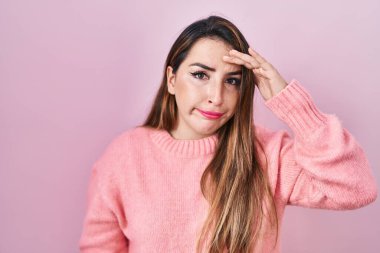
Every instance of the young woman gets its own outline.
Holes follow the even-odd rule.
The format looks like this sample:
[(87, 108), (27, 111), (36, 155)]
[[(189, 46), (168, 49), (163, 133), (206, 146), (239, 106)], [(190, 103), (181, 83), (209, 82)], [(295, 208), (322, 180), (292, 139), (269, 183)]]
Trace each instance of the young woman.
[[(342, 126), (340, 121), (335, 115), (325, 114), (316, 107), (310, 95), (297, 79), (293, 79), (288, 83), (270, 63), (250, 46), (236, 26), (222, 17), (212, 16), (192, 23), (182, 32), (174, 43), (166, 59), (162, 81), (150, 112), (144, 124), (125, 131), (113, 140), (99, 159), (94, 163), (88, 191), (88, 203), (80, 243), (81, 252), (117, 253), (124, 252), (234, 252), (280, 252), (279, 234), (281, 222), (286, 204), (314, 208), (338, 210), (356, 209), (372, 203), (377, 198), (377, 187), (365, 154), (353, 136)], [(255, 85), (264, 98), (266, 106), (291, 128), (294, 138), (285, 130), (275, 131), (253, 123), (253, 102)]]

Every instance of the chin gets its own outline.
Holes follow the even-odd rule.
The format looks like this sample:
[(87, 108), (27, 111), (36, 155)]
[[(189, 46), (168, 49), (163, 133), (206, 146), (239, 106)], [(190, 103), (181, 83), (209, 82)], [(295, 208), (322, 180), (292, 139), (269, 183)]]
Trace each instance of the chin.
[(220, 127), (219, 124), (218, 126), (208, 127), (203, 128), (199, 128), (198, 127), (197, 132), (202, 135), (206, 135), (209, 136), (214, 134)]

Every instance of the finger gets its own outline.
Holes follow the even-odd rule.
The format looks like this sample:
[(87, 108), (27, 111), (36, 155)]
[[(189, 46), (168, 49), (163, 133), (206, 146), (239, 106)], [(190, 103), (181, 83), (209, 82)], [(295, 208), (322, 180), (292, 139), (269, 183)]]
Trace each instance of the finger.
[(252, 56), (238, 52), (239, 51), (233, 50), (235, 51), (230, 52), (230, 57), (236, 58), (244, 61), (248, 63), (253, 67), (256, 68), (260, 67), (260, 65)]
[(255, 75), (261, 77), (265, 79), (270, 79), (264, 74), (264, 70), (262, 67), (258, 67), (254, 68), (253, 66), (248, 63), (238, 58), (227, 56), (223, 56), (223, 59), (234, 64), (240, 64), (245, 66), (253, 71)]
[(263, 72), (262, 68), (257, 68), (259, 69), (253, 69), (251, 70), (255, 73), (254, 74), (265, 79), (266, 79), (270, 80), (269, 79)]
[(254, 67), (249, 63), (241, 59), (235, 57), (227, 56), (223, 56), (223, 58), (224, 60), (234, 64), (243, 65), (247, 68), (250, 69), (254, 69)]
[(250, 54), (251, 55), (261, 64), (266, 62), (266, 60), (254, 50), (250, 47), (249, 46), (248, 51)]
[(249, 63), (253, 66), (255, 67), (259, 67), (260, 65), (260, 64), (255, 58), (250, 55), (246, 54), (243, 53), (233, 49), (234, 50), (230, 50), (229, 53), (232, 56), (239, 57), (241, 59)]

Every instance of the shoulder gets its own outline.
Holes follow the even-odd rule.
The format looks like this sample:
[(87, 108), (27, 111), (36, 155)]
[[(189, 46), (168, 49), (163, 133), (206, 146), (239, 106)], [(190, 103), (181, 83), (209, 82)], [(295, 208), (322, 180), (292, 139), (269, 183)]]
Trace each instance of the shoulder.
[[(263, 165), (263, 169), (267, 170), (270, 184), (273, 192), (276, 192), (276, 188), (279, 172), (280, 174), (280, 166), (287, 164), (289, 164), (289, 161), (285, 161), (293, 157), (293, 145), (294, 143), (288, 131), (284, 130), (274, 130), (266, 127), (255, 125), (256, 139), (259, 142), (257, 146), (259, 157)], [(285, 156), (288, 159), (284, 160)]]
[(264, 153), (266, 157), (270, 160), (278, 160), (282, 156), (292, 150), (294, 142), (292, 137), (287, 130), (274, 130), (270, 128), (259, 125), (255, 125), (256, 140), (259, 153)]
[(255, 124), (255, 133), (257, 138), (262, 144), (266, 146), (281, 143), (281, 140), (288, 139), (292, 138), (291, 137), (288, 131), (284, 130), (274, 130), (270, 128), (261, 125)]
[(102, 152), (100, 156), (96, 161), (95, 164), (98, 167), (118, 167), (123, 165), (128, 157), (138, 148), (142, 145), (149, 136), (150, 129), (143, 127), (138, 126), (123, 131), (113, 137), (109, 143), (105, 147)]
[(145, 127), (138, 126), (123, 131), (113, 137), (109, 144), (107, 146), (106, 150), (114, 150), (112, 151), (122, 150), (125, 148), (136, 145), (142, 142), (147, 138), (149, 138), (149, 132), (151, 131), (150, 129)]

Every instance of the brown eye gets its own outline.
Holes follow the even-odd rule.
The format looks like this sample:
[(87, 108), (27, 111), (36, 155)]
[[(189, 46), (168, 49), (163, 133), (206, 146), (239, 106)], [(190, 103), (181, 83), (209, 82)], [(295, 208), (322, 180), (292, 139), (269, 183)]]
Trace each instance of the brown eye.
[(241, 82), (239, 79), (235, 78), (230, 78), (229, 80), (228, 78), (229, 84), (234, 85), (240, 85), (240, 81)]
[(191, 73), (191, 75), (192, 75), (197, 79), (204, 79), (201, 77), (208, 76), (203, 72), (198, 71), (198, 72)]

